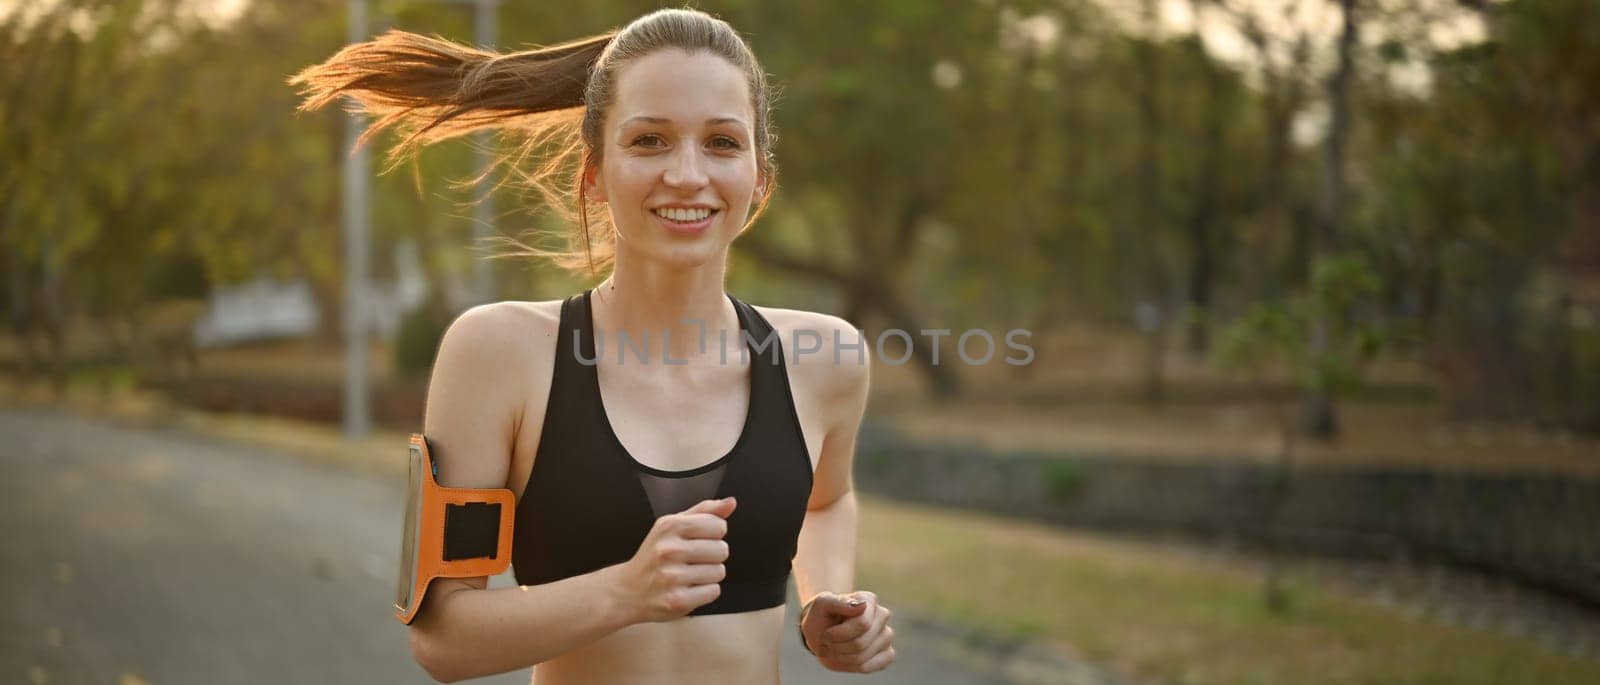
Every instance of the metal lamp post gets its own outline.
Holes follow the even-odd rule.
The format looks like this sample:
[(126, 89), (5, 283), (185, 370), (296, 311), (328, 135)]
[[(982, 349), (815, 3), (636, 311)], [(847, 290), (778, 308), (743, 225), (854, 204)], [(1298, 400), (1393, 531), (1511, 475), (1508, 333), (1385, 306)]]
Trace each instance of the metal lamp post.
[[(344, 355), (343, 422), (345, 437), (358, 440), (369, 434), (372, 425), (368, 371), (370, 264), (370, 157), (368, 149), (354, 150), (355, 142), (365, 129), (366, 123), (361, 115), (352, 113), (347, 123), (346, 146), (353, 151), (344, 158), (343, 210), (345, 249), (345, 287), (342, 328), (345, 346)], [(475, 40), (482, 46), (494, 43), (497, 0), (437, 0), (451, 4), (468, 4), (474, 7)], [(491, 234), (494, 216), (487, 180), (476, 188), (478, 195), (474, 218), (474, 238), (478, 243)], [(369, 31), (366, 0), (350, 0), (348, 5), (349, 41), (353, 43), (367, 40)], [(473, 287), (474, 299), (486, 303), (495, 297), (493, 273), (487, 260), (474, 260)], [(478, 134), (478, 162), (481, 170), (486, 169), (492, 160), (488, 149), (491, 140), (487, 134)]]
[[(366, 149), (354, 150), (355, 143), (366, 126), (360, 114), (352, 113), (347, 122), (347, 147), (353, 151), (344, 158), (344, 190), (345, 286), (343, 316), (345, 382), (343, 392), (344, 433), (349, 440), (367, 436), (371, 423), (367, 375), (368, 331), (366, 311), (370, 244), (369, 235), (370, 208), (369, 203), (369, 155)], [(349, 41), (355, 43), (367, 39), (366, 0), (350, 0), (348, 7)]]

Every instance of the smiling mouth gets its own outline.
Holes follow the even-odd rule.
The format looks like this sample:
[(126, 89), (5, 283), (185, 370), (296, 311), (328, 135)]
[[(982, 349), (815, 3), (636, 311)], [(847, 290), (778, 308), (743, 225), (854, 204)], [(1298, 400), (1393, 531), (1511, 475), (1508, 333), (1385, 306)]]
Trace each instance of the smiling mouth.
[(668, 221), (679, 224), (688, 225), (698, 224), (715, 215), (718, 210), (703, 208), (692, 209), (672, 208), (659, 208), (651, 212)]

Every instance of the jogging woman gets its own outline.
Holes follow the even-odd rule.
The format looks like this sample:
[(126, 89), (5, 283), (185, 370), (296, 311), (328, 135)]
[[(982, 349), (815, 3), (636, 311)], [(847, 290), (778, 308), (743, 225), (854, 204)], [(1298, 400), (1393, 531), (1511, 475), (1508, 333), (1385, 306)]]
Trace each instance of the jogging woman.
[[(538, 685), (628, 683), (778, 683), (780, 640), (792, 635), (785, 619), (785, 593), (791, 570), (805, 607), (798, 622), (801, 642), (830, 671), (875, 672), (895, 660), (890, 612), (870, 591), (853, 589), (857, 512), (850, 468), (868, 393), (869, 365), (855, 326), (831, 315), (747, 304), (723, 291), (730, 245), (763, 211), (775, 187), (767, 78), (747, 45), (727, 23), (699, 11), (672, 9), (647, 14), (616, 32), (506, 55), (396, 30), (347, 48), (290, 79), (305, 88), (307, 110), (348, 95), (377, 118), (367, 136), (392, 125), (406, 135), (389, 157), (394, 163), (423, 145), (485, 129), (519, 137), (524, 145), (501, 160), (527, 184), (566, 201), (573, 219), (565, 251), (523, 248), (573, 270), (610, 272), (598, 286), (560, 301), (493, 303), (465, 311), (445, 332), (432, 373), (423, 422), (444, 486), (510, 488), (517, 497), (513, 564), (519, 587), (487, 589), (487, 578), (436, 580), (410, 630), (413, 655), (433, 677), (448, 682), (535, 666)], [(799, 357), (796, 338), (824, 352)]]

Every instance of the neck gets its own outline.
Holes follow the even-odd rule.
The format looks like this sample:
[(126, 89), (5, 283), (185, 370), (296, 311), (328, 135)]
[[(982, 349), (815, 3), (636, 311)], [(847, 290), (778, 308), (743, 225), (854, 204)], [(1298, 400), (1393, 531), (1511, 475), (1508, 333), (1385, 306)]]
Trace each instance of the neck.
[[(596, 328), (606, 339), (604, 355), (615, 358), (619, 337), (625, 334), (636, 347), (644, 350), (651, 364), (662, 364), (663, 340), (670, 359), (689, 359), (718, 354), (720, 336), (726, 336), (728, 348), (736, 350), (741, 343), (737, 313), (724, 292), (725, 265), (720, 259), (713, 265), (674, 270), (651, 263), (634, 267), (619, 255), (613, 273), (595, 287), (591, 300)], [(706, 349), (701, 350), (702, 333)]]

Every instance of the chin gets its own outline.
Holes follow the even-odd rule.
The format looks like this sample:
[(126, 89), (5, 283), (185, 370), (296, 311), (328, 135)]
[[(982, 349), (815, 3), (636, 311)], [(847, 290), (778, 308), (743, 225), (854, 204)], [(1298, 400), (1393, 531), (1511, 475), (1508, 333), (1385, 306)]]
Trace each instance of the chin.
[(726, 241), (705, 238), (697, 241), (674, 244), (666, 241), (650, 245), (638, 254), (648, 261), (673, 268), (691, 269), (715, 263), (727, 253), (728, 245)]
[[(627, 250), (638, 258), (675, 268), (695, 268), (723, 260), (739, 234), (737, 227), (729, 228), (723, 216), (699, 236), (689, 237), (674, 234), (658, 225), (651, 218), (641, 231), (631, 230), (621, 232), (618, 248)], [(645, 237), (644, 241), (621, 238), (628, 235)], [(738, 217), (742, 222), (745, 217)]]

